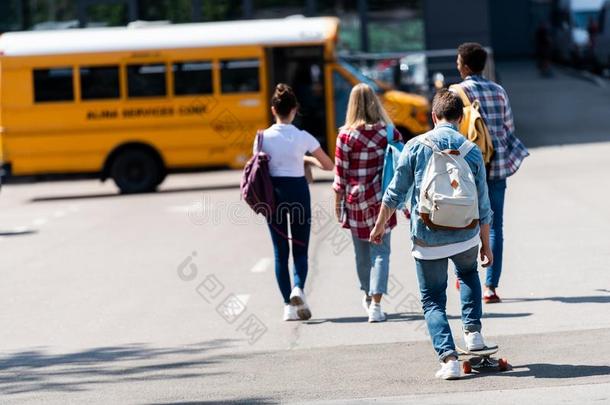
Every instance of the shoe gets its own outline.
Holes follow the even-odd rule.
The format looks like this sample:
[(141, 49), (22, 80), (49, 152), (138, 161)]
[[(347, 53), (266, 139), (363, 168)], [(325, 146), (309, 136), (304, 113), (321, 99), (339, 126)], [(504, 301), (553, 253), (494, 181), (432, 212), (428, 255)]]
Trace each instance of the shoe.
[(461, 371), (460, 364), (458, 360), (450, 360), (441, 364), (441, 368), (435, 374), (437, 378), (441, 378), (447, 380), (459, 379), (461, 376)]
[(500, 297), (496, 294), (495, 290), (487, 289), (486, 290), (483, 297), (484, 302), (488, 304), (493, 303), (500, 303), (501, 301)]
[(370, 304), (371, 306), (372, 299), (370, 296), (364, 295), (362, 301), (362, 305), (368, 315)]
[(290, 304), (296, 307), (297, 314), (300, 320), (307, 320), (311, 318), (311, 312), (306, 302), (305, 295), (303, 291), (300, 287), (294, 287), (294, 288), (290, 296)]
[(386, 321), (386, 317), (385, 313), (381, 310), (381, 306), (380, 303), (371, 302), (371, 303), (368, 309), (369, 318), (368, 321), (370, 323), (382, 322)]
[(464, 340), (467, 350), (470, 351), (483, 350), (486, 346), (482, 334), (479, 332), (472, 332), (464, 331)]
[(299, 318), (297, 312), (296, 307), (290, 304), (285, 304), (284, 309), (284, 313), (283, 320), (286, 321), (292, 321), (299, 320)]

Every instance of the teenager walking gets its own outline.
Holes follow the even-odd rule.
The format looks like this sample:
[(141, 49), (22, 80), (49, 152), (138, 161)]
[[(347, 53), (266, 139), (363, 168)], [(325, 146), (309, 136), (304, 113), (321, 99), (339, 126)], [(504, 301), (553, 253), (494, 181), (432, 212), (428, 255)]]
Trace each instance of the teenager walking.
[[(275, 124), (263, 131), (262, 151), (270, 157), (269, 170), (276, 200), (276, 209), (269, 220), (268, 225), (274, 248), (276, 278), (284, 303), (284, 321), (305, 320), (312, 316), (305, 297), (304, 291), (308, 268), (308, 251), (311, 223), (311, 206), (309, 189), (304, 170), (304, 161), (329, 171), (334, 168), (333, 162), (320, 146), (319, 141), (309, 133), (295, 127), (292, 123), (298, 110), (298, 103), (295, 95), (290, 86), (280, 83), (276, 87), (271, 100), (271, 110), (275, 120)], [(290, 248), (292, 248), (294, 267), (294, 288), (290, 281), (289, 266)]]
[[(361, 290), (364, 292), (362, 303), (367, 313), (369, 322), (383, 322), (387, 318), (381, 309), (382, 296), (387, 293), (389, 269), (390, 243), (390, 231), (396, 224), (396, 217), (392, 215), (379, 245), (370, 243), (368, 239), (378, 213), (382, 197), (382, 173), (388, 133), (388, 128), (392, 128), (391, 121), (372, 88), (365, 84), (358, 84), (352, 89), (348, 104), (345, 123), (337, 137), (335, 157), (335, 178), (334, 182), (336, 217), (343, 227), (351, 230), (355, 254), (356, 268)], [(393, 128), (391, 136), (396, 142), (402, 140), (401, 134)]]
[(525, 146), (514, 134), (515, 130), (512, 112), (507, 94), (503, 87), (483, 77), (482, 72), (485, 66), (487, 58), (487, 52), (479, 43), (464, 43), (458, 47), (457, 68), (463, 80), (459, 85), (463, 89), (470, 101), (478, 100), (480, 104), (480, 111), (491, 136), (494, 149), (494, 153), (487, 172), (487, 181), (493, 216), (490, 238), (494, 257), (494, 264), (488, 267), (486, 277), (484, 299), (486, 303), (496, 303), (501, 301), (496, 291), (499, 284), (503, 261), (503, 228), (504, 206), (507, 178), (515, 173), (519, 168), (522, 162), (529, 154)]
[[(460, 284), (461, 309), (465, 343), (468, 350), (477, 350), (486, 347), (481, 332), (482, 303), (481, 298), (481, 286), (477, 270), (478, 247), (481, 242), (480, 254), (484, 267), (493, 264), (493, 259), (489, 239), (490, 224), (492, 216), (486, 182), (486, 173), (481, 151), (471, 142), (466, 140), (457, 130), (462, 115), (463, 103), (457, 95), (447, 90), (441, 90), (433, 100), (433, 120), (436, 126), (433, 130), (410, 141), (403, 150), (393, 179), (384, 195), (381, 209), (374, 228), (370, 235), (370, 242), (381, 243), (389, 220), (397, 207), (411, 192), (411, 220), (412, 254), (415, 260), (424, 315), (434, 348), (442, 365), (436, 376), (445, 379), (459, 378), (461, 372), (456, 350), (446, 312), (446, 299), (448, 259), (454, 263)], [(451, 193), (463, 198), (451, 197)], [(456, 214), (466, 212), (468, 216)], [(443, 161), (447, 164), (436, 164)]]

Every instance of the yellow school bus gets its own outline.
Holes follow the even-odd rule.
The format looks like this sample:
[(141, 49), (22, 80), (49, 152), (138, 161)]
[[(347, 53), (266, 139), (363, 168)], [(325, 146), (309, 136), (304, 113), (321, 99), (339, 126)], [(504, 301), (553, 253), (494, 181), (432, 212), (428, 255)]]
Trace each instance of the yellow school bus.
[[(293, 86), (301, 105), (300, 114), (295, 124), (316, 136), (327, 151), (333, 153), (336, 133), (344, 118), (349, 91), (354, 84), (369, 80), (356, 69), (337, 58), (335, 49), (339, 33), (339, 22), (335, 17), (295, 18), (231, 22), (7, 33), (0, 37), (0, 130), (4, 167), (11, 175), (100, 174), (102, 179), (112, 178), (123, 193), (153, 191), (168, 173), (214, 166), (242, 167), (250, 154), (256, 129), (268, 127), (270, 121), (269, 97), (276, 83), (285, 81)], [(410, 136), (428, 130), (429, 104), (425, 98), (401, 92), (378, 90), (398, 129)]]

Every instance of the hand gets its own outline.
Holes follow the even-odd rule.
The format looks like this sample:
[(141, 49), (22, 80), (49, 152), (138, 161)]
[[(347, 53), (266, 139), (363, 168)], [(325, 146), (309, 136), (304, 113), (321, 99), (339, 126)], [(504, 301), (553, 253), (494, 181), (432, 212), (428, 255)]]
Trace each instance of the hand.
[(488, 244), (483, 244), (481, 247), (480, 252), (480, 256), (482, 263), (482, 267), (486, 268), (491, 266), (493, 263), (493, 254), (491, 249)]
[(380, 224), (376, 223), (373, 229), (370, 234), (369, 238), (369, 242), (378, 245), (382, 243), (382, 238), (385, 232), (385, 226)]

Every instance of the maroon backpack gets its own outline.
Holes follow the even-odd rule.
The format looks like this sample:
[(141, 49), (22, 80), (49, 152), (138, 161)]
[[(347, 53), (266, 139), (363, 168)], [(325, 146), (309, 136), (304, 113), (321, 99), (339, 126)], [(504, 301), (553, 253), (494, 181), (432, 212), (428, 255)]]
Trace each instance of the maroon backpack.
[(243, 171), (240, 187), (242, 197), (251, 208), (258, 214), (262, 214), (265, 218), (269, 219), (275, 210), (275, 198), (269, 170), (269, 163), (270, 157), (262, 151), (263, 141), (263, 130), (257, 131), (257, 144), (255, 153), (246, 164)]

